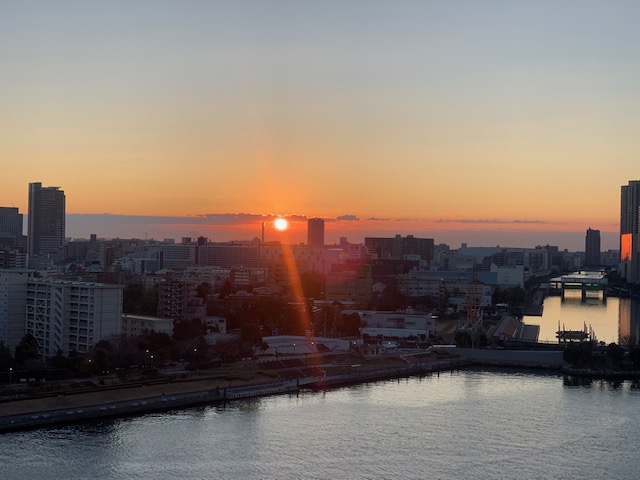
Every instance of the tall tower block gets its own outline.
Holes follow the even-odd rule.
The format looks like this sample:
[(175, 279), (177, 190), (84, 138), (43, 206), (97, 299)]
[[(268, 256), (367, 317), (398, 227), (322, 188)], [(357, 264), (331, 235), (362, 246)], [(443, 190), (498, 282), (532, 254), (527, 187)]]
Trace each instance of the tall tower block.
[(600, 265), (601, 239), (599, 230), (594, 230), (590, 228), (586, 231), (585, 244), (585, 259), (584, 266), (589, 267), (599, 267)]
[(307, 245), (312, 246), (324, 246), (324, 220), (320, 218), (309, 218), (308, 221), (308, 238)]
[(628, 185), (621, 187), (620, 233), (620, 276), (631, 283), (640, 283), (639, 239), (640, 191), (640, 181), (639, 180), (629, 181)]
[(29, 183), (28, 212), (28, 261), (29, 267), (38, 267), (38, 258), (42, 260), (51, 257), (64, 244), (65, 236), (65, 193), (58, 187), (42, 187), (42, 183)]

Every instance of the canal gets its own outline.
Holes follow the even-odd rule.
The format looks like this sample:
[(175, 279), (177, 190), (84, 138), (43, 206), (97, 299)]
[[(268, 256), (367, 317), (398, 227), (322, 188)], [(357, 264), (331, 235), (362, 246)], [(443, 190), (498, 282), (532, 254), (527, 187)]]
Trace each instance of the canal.
[(542, 316), (524, 316), (524, 323), (540, 325), (539, 341), (555, 342), (558, 325), (562, 328), (569, 330), (582, 330), (586, 324), (587, 330), (590, 326), (595, 333), (597, 340), (608, 344), (614, 342), (624, 344), (637, 344), (640, 337), (640, 300), (636, 299), (610, 297), (603, 301), (602, 296), (588, 296), (585, 302), (582, 299), (580, 291), (567, 291), (564, 299), (558, 296), (549, 296), (545, 298)]

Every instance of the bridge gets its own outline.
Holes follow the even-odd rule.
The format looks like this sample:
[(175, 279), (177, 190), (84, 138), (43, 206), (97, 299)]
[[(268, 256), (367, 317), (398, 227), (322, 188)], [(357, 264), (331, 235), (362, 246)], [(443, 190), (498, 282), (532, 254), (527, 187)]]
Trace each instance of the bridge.
[(564, 298), (565, 290), (581, 290), (582, 294), (582, 301), (586, 300), (587, 292), (594, 291), (602, 291), (602, 298), (606, 303), (608, 280), (601, 271), (580, 271), (554, 278), (549, 281), (550, 285), (557, 289), (561, 289), (562, 298)]

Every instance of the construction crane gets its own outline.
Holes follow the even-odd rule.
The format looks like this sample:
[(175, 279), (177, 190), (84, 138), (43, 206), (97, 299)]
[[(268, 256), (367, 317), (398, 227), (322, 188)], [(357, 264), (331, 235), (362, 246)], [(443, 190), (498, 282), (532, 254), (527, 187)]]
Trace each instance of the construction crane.
[(465, 304), (467, 316), (466, 320), (467, 320), (466, 326), (471, 327), (480, 318), (481, 312), (482, 283), (477, 279), (475, 267), (474, 266), (472, 278), (467, 287), (467, 293), (465, 299)]

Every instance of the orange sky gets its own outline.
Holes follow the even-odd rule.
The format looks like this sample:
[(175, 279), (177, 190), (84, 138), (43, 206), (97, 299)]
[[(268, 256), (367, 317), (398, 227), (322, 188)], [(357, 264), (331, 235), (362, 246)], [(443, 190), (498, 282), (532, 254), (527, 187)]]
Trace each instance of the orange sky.
[[(460, 242), (468, 232), (495, 233), (544, 232), (550, 234), (574, 231), (573, 243), (589, 227), (612, 233), (618, 230), (620, 186), (638, 177), (640, 77), (640, 34), (632, 19), (640, 17), (640, 4), (622, 3), (616, 9), (597, 2), (561, 2), (550, 16), (543, 2), (402, 2), (398, 3), (260, 1), (155, 3), (142, 0), (126, 7), (120, 3), (87, 4), (42, 2), (36, 10), (18, 2), (4, 7), (0, 18), (2, 75), (0, 79), (0, 156), (6, 173), (0, 177), (0, 205), (27, 209), (27, 186), (30, 181), (65, 189), (69, 214), (184, 216), (236, 213), (318, 216), (330, 219), (346, 215), (360, 220), (328, 224), (328, 231), (410, 233), (437, 238), (437, 232), (460, 232)], [(233, 227), (245, 237), (255, 226)], [(179, 237), (178, 229), (155, 230)], [(222, 236), (222, 225), (211, 233)]]

